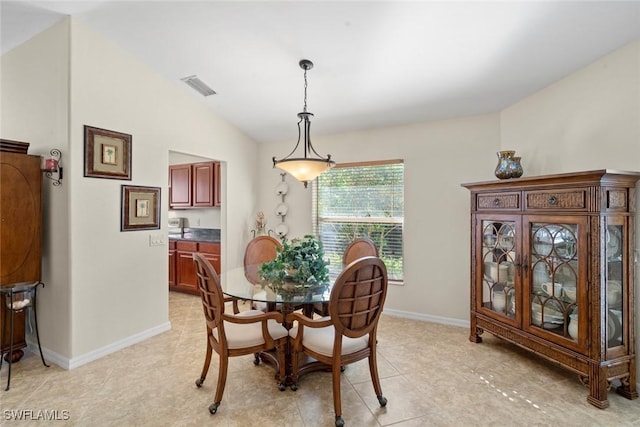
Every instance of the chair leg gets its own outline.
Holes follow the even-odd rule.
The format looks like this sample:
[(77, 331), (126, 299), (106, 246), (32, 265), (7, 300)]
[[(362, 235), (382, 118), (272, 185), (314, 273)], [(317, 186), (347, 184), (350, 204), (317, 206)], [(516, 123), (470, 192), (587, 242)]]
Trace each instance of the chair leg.
[(218, 379), (214, 401), (214, 403), (209, 406), (209, 411), (211, 414), (215, 414), (220, 403), (222, 399), (226, 382), (228, 366), (228, 354), (219, 354), (219, 362)]
[(369, 367), (372, 381), (374, 389), (380, 405), (382, 407), (386, 406), (387, 400), (382, 394), (382, 390), (378, 372), (377, 367), (377, 362), (376, 351), (374, 347), (369, 357)]
[(201, 373), (200, 378), (196, 380), (196, 385), (199, 389), (201, 387), (206, 378), (210, 364), (211, 359), (212, 355), (212, 349), (208, 334), (207, 335), (207, 347), (205, 359), (203, 367)]
[(341, 398), (340, 383), (341, 371), (340, 369), (341, 365), (340, 360), (335, 360), (332, 367), (332, 375), (333, 395), (335, 414), (335, 423), (336, 427), (340, 427), (344, 426), (344, 421), (341, 416)]

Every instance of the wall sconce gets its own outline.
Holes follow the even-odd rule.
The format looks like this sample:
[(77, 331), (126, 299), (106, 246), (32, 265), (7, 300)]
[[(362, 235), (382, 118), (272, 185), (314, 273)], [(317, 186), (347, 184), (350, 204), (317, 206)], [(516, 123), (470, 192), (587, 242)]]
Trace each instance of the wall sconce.
[(44, 163), (44, 168), (40, 170), (43, 172), (45, 177), (52, 180), (53, 186), (61, 186), (61, 180), (63, 177), (63, 169), (60, 163), (61, 155), (60, 150), (54, 148), (50, 152), (50, 156), (45, 158)]

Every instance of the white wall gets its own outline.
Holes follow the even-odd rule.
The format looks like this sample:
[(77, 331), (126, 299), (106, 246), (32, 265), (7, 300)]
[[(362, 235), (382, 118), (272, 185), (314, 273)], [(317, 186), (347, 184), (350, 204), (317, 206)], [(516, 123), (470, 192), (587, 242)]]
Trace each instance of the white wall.
[[(470, 228), (468, 191), (460, 187), (461, 183), (492, 178), (496, 162), (495, 153), (499, 148), (499, 122), (497, 114), (478, 116), (363, 131), (324, 137), (312, 135), (314, 147), (322, 154), (330, 153), (338, 163), (389, 159), (404, 159), (405, 169), (404, 286), (391, 286), (385, 307), (387, 312), (402, 311), (406, 315), (428, 319), (446, 318), (450, 321), (464, 324), (468, 321), (469, 305), (469, 254)], [(270, 229), (279, 222), (274, 213), (280, 198), (275, 195), (275, 188), (280, 181), (279, 169), (272, 169), (271, 156), (279, 157), (290, 151), (295, 141), (264, 145), (260, 149), (261, 172), (260, 209), (264, 209)], [(289, 209), (286, 219), (292, 238), (311, 232), (311, 191), (291, 177), (286, 177), (290, 190), (285, 199)], [(322, 121), (322, 112), (316, 112), (315, 121)]]
[(71, 199), (71, 208), (74, 230), (72, 237), (73, 321), (73, 356), (80, 355), (163, 324), (168, 319), (167, 246), (149, 247), (148, 232), (119, 232), (120, 182), (113, 180), (82, 178), (82, 128), (85, 124), (133, 134), (132, 180), (129, 184), (162, 187), (162, 211), (167, 212), (167, 176), (169, 151), (187, 152), (202, 157), (218, 159), (227, 165), (223, 169), (223, 203), (222, 228), (223, 263), (238, 265), (243, 247), (238, 240), (242, 225), (238, 219), (250, 214), (253, 203), (255, 143), (227, 122), (211, 113), (205, 105), (186, 93), (183, 87), (167, 81), (110, 42), (72, 19), (72, 84), (70, 133), (72, 145), (74, 187)]
[[(531, 175), (601, 169), (640, 171), (640, 41), (636, 41), (606, 56), (501, 112), (501, 149), (515, 149), (523, 158), (523, 165), (526, 174)], [(640, 262), (635, 263), (636, 302), (635, 307), (635, 331), (640, 331), (640, 306), (637, 302), (640, 294)], [(636, 187), (636, 259), (640, 259), (640, 182)], [(640, 340), (636, 340), (636, 354), (640, 354)], [(639, 364), (637, 378), (640, 378)]]
[(69, 65), (70, 57), (68, 25), (58, 25), (38, 35), (20, 47), (12, 50), (1, 57), (0, 134), (2, 138), (30, 142), (29, 154), (48, 155), (52, 148), (58, 148), (62, 154), (60, 165), (64, 168), (62, 185), (54, 188), (48, 179), (43, 179), (43, 215), (42, 280), (46, 285), (38, 295), (39, 330), (43, 346), (61, 355), (71, 355), (71, 310), (69, 266), (69, 197), (71, 190), (69, 145)]
[[(43, 278), (49, 283), (39, 303), (42, 343), (51, 359), (64, 367), (74, 367), (168, 328), (167, 246), (149, 246), (149, 235), (159, 230), (120, 232), (120, 208), (121, 184), (161, 187), (162, 231), (166, 232), (167, 192), (167, 173), (170, 150), (222, 161), (222, 265), (240, 266), (246, 219), (253, 216), (256, 182), (255, 143), (192, 96), (178, 83), (169, 82), (107, 40), (71, 18), (2, 56), (2, 98), (3, 138), (39, 141), (42, 147), (59, 146), (63, 151), (65, 171), (61, 196), (51, 196), (44, 206), (45, 217), (58, 218), (53, 201), (61, 205), (61, 219), (55, 230), (45, 227), (45, 243), (56, 239), (55, 247), (46, 249), (45, 258), (53, 254), (60, 259)], [(83, 177), (83, 124), (132, 134), (132, 181)]]

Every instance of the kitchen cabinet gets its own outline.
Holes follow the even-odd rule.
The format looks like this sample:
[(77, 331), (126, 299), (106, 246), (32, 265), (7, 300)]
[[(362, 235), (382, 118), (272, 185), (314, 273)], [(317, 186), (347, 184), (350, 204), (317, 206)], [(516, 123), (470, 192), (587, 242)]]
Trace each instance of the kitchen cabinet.
[(172, 240), (169, 240), (169, 287), (175, 287), (176, 283), (176, 242)]
[[(195, 267), (193, 261), (193, 252), (201, 252), (212, 265), (216, 272), (220, 274), (220, 243), (189, 241), (179, 241), (170, 240), (169, 245), (169, 289), (171, 290), (199, 295), (199, 291), (197, 285), (197, 279)], [(172, 244), (175, 244), (175, 248), (172, 254)], [(172, 268), (174, 272), (172, 284)]]
[(199, 208), (208, 207), (218, 207), (221, 205), (220, 200), (220, 166), (219, 162), (202, 162), (193, 164), (169, 165), (169, 206), (173, 209)]
[[(3, 140), (0, 143), (0, 225), (0, 285), (5, 285), (22, 282), (39, 282), (41, 278), (42, 202), (42, 186), (41, 157), (27, 154), (28, 144)], [(19, 360), (23, 354), (22, 348), (27, 346), (25, 335), (25, 309), (15, 311), (14, 316), (13, 361)], [(0, 354), (8, 353), (11, 328), (6, 301), (0, 299), (0, 334), (4, 338), (0, 344)]]
[(640, 177), (640, 173), (600, 170), (583, 172), (464, 184), (471, 191), (471, 286), (470, 341), (480, 343), (482, 332), (487, 331), (575, 372), (589, 388), (588, 402), (599, 408), (608, 408), (607, 392), (613, 384), (618, 393), (630, 399), (636, 398), (636, 361), (634, 335), (634, 254), (635, 186)]

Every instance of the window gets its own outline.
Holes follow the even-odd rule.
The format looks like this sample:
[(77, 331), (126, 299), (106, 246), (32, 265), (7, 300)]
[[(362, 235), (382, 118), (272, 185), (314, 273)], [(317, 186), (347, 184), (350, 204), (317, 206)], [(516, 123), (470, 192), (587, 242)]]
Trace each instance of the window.
[(381, 257), (387, 266), (389, 281), (396, 282), (403, 282), (403, 234), (404, 212), (404, 165), (402, 159), (378, 162), (354, 163), (338, 165), (318, 177), (313, 183), (313, 211), (314, 233), (318, 235), (323, 244), (326, 256), (330, 261), (330, 274), (338, 274), (342, 268), (342, 254), (351, 240), (360, 237), (368, 237), (376, 243)]

